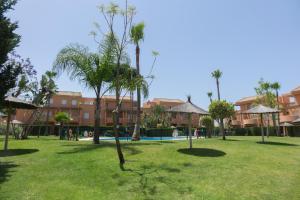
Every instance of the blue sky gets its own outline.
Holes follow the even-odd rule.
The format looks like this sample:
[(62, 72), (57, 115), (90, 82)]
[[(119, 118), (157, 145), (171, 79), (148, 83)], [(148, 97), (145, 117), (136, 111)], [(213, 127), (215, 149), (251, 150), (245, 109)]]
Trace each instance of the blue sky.
[[(206, 109), (209, 103), (206, 93), (211, 90), (216, 95), (215, 81), (211, 77), (211, 72), (216, 69), (222, 70), (224, 74), (221, 80), (221, 96), (229, 101), (234, 102), (242, 97), (254, 95), (254, 88), (260, 78), (270, 81), (279, 81), (282, 86), (282, 93), (287, 92), (300, 85), (300, 0), (294, 0), (189, 0), (129, 0), (129, 3), (135, 5), (138, 11), (135, 22), (143, 21), (146, 23), (145, 40), (142, 44), (141, 67), (144, 74), (149, 71), (153, 58), (151, 54), (152, 50), (157, 50), (160, 54), (154, 71), (155, 79), (150, 89), (150, 99), (158, 97), (186, 99), (186, 95), (191, 94), (193, 102)], [(20, 24), (17, 32), (23, 37), (17, 52), (24, 57), (29, 57), (40, 75), (50, 68), (59, 50), (70, 43), (78, 43), (88, 46), (93, 51), (97, 46), (89, 34), (94, 28), (93, 23), (105, 24), (96, 6), (110, 1), (88, 0), (20, 0), (14, 11), (8, 14)], [(94, 96), (93, 92), (86, 89), (75, 82), (71, 82), (65, 74), (58, 79), (59, 90), (65, 90), (82, 91), (85, 96)], [(133, 48), (128, 48), (129, 53), (133, 56)], [(123, 0), (113, 1), (122, 4)]]

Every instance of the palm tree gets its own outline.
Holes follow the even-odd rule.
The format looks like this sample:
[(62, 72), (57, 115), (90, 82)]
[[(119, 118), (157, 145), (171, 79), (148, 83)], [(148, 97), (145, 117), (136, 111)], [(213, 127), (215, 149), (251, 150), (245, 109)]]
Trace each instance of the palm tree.
[(113, 76), (112, 71), (114, 64), (114, 52), (112, 42), (108, 36), (100, 46), (100, 54), (90, 53), (87, 48), (79, 45), (71, 45), (66, 47), (60, 51), (58, 55), (54, 64), (54, 69), (58, 71), (58, 72), (65, 71), (69, 74), (71, 81), (76, 79), (81, 83), (85, 84), (85, 86), (94, 90), (96, 97), (95, 104), (96, 110), (95, 108), (94, 136), (93, 140), (94, 144), (99, 144), (100, 129), (99, 128), (100, 124), (101, 98), (103, 94), (108, 90), (102, 92), (102, 89), (109, 80), (110, 82)]
[(216, 79), (217, 88), (218, 96), (218, 100), (220, 101), (221, 100), (220, 95), (220, 90), (219, 86), (220, 88), (219, 81), (222, 76), (222, 72), (220, 70), (216, 70), (212, 72), (212, 77)]
[[(278, 82), (274, 82), (276, 83), (271, 84), (271, 87), (274, 91), (275, 89), (276, 94), (277, 108), (279, 111), (279, 91), (281, 87), (280, 83)], [(278, 122), (277, 131), (277, 136), (280, 136), (280, 113), (279, 112), (277, 118)]]
[(48, 126), (50, 110), (50, 100), (52, 96), (56, 93), (57, 87), (56, 83), (55, 83), (54, 79), (57, 75), (57, 73), (53, 71), (46, 71), (44, 75), (43, 74), (40, 83), (42, 92), (41, 90), (41, 92), (45, 94), (46, 100), (47, 109), (46, 122), (46, 135), (49, 135), (49, 126)]
[(213, 93), (212, 92), (208, 92), (207, 95), (210, 100), (210, 102), (211, 104), (213, 100), (212, 99)]
[(55, 116), (55, 121), (59, 123), (60, 123), (59, 134), (61, 141), (63, 138), (64, 140), (63, 135), (62, 133), (64, 124), (69, 122), (71, 120), (69, 114), (65, 112), (58, 112)]
[[(218, 70), (213, 71), (212, 73), (212, 77), (216, 79), (217, 89), (218, 97), (218, 101), (222, 100), (221, 99), (220, 94), (220, 85), (219, 81), (222, 76), (223, 73), (218, 69)], [(227, 139), (225, 138), (224, 129), (224, 123), (223, 119), (219, 119), (220, 126), (221, 132), (221, 133), (223, 136), (223, 140)]]
[[(139, 45), (140, 43), (144, 38), (144, 28), (145, 26), (143, 22), (141, 23), (139, 23), (133, 26), (132, 27), (130, 36), (133, 43), (135, 44), (136, 48), (135, 52), (136, 56), (136, 67), (138, 76), (140, 76), (140, 49)], [(141, 117), (141, 92), (139, 86), (137, 89), (137, 117), (135, 129), (133, 134), (132, 139), (133, 140), (135, 141), (140, 140), (140, 135)]]

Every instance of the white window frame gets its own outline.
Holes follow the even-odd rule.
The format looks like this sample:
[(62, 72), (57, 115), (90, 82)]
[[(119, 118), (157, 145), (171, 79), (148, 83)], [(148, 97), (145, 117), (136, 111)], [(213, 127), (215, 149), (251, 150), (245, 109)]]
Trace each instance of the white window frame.
[(89, 120), (90, 116), (88, 115), (91, 113), (87, 112), (84, 112), (83, 115), (83, 119), (85, 120)]
[(61, 105), (66, 106), (67, 104), (67, 100), (66, 99), (62, 99), (61, 101)]
[(77, 100), (73, 99), (71, 103), (73, 107), (74, 106), (77, 106), (78, 104)]

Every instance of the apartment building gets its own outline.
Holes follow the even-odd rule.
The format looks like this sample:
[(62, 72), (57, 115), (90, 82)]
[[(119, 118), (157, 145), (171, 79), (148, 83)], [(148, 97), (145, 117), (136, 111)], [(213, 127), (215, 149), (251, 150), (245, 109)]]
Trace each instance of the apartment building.
[[(296, 120), (300, 118), (300, 86), (287, 93), (283, 94), (279, 97), (279, 101), (281, 113), (280, 114), (280, 122), (283, 123), (288, 122), (286, 123), (291, 123)], [(249, 127), (258, 126), (260, 125), (260, 121), (258, 116), (257, 115), (249, 114), (240, 114), (249, 109), (253, 106), (255, 102), (258, 97), (256, 96), (250, 96), (252, 97), (247, 97), (237, 101), (235, 105), (239, 107), (239, 109), (236, 113), (236, 115), (232, 121), (232, 125), (234, 126), (241, 127)], [(270, 123), (272, 123), (272, 120), (270, 120)]]
[[(167, 110), (175, 106), (185, 103), (185, 102), (179, 99), (175, 99), (159, 98), (154, 98), (154, 99), (143, 104), (143, 112), (150, 112), (148, 111), (156, 105), (159, 105), (164, 107)], [(184, 127), (188, 126), (188, 118), (186, 114), (182, 113), (171, 113), (171, 122), (172, 126), (178, 127)], [(200, 119), (199, 115), (195, 114), (193, 114), (192, 117), (192, 126), (194, 127), (198, 127), (199, 125), (199, 119)]]
[[(56, 113), (61, 112), (67, 112), (71, 118), (70, 124), (82, 126), (93, 126), (95, 118), (94, 119), (95, 107), (95, 98), (83, 97), (80, 92), (75, 92), (61, 91), (56, 94), (50, 99), (50, 105), (40, 109), (41, 111), (38, 121), (45, 123), (48, 114), (49, 118), (49, 125), (55, 125), (55, 118)], [(137, 106), (137, 102), (135, 101), (132, 102), (129, 97), (124, 97), (121, 105), (120, 116), (120, 124), (125, 126), (129, 125), (134, 122), (136, 118)], [(109, 126), (113, 125), (113, 110), (115, 109), (116, 101), (114, 96), (103, 96), (100, 107), (101, 107), (100, 118), (101, 124), (105, 126)], [(32, 115), (32, 111), (18, 109), (14, 118), (26, 124)]]

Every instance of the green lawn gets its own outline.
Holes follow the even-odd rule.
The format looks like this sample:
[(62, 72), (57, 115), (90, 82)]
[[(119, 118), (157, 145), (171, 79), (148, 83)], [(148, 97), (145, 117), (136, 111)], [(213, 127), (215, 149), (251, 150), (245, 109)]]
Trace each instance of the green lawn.
[[(0, 164), (0, 200), (11, 199), (17, 200), (28, 199), (81, 199), (106, 199), (110, 200), (119, 199), (203, 199), (226, 199), (231, 200), (254, 199), (285, 200), (300, 199), (300, 138), (269, 138), (270, 144), (259, 144), (260, 137), (231, 137), (226, 141), (215, 139), (199, 140), (194, 142), (195, 149), (191, 152), (185, 149), (188, 145), (187, 141), (173, 142), (150, 142), (122, 143), (126, 160), (125, 171), (119, 169), (114, 143), (104, 142), (98, 146), (93, 145), (88, 142), (78, 142), (60, 141), (53, 137), (42, 137), (44, 138), (21, 141), (10, 140), (9, 148), (14, 150), (5, 156), (1, 151)], [(1, 149), (3, 144), (3, 139), (1, 139)]]

